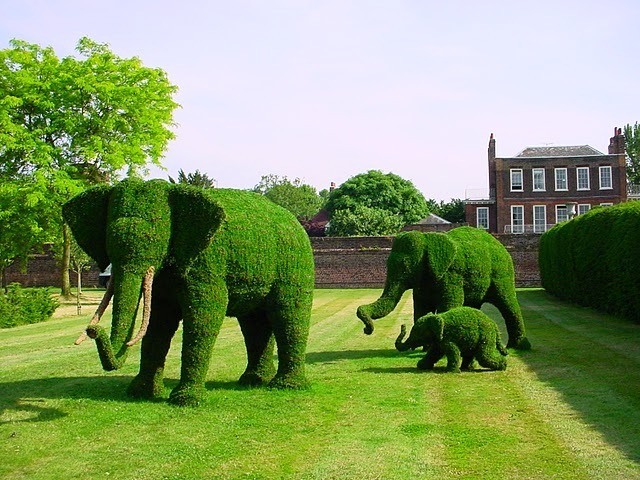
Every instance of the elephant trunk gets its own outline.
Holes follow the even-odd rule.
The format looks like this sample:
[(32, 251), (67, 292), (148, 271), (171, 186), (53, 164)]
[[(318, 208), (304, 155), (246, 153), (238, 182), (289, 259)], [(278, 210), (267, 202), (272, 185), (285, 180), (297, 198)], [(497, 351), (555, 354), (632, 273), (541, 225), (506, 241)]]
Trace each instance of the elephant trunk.
[[(87, 329), (87, 335), (95, 340), (102, 366), (107, 371), (116, 370), (122, 367), (127, 357), (128, 347), (138, 342), (145, 334), (149, 324), (151, 299), (151, 287), (153, 280), (154, 270), (151, 266), (141, 280), (138, 275), (124, 272), (114, 267), (112, 278), (115, 278), (113, 290), (114, 302), (111, 332), (108, 336), (106, 330), (92, 320)], [(142, 326), (136, 336), (132, 338), (133, 330), (141, 295), (144, 298)], [(109, 287), (103, 301), (108, 297)]]
[(411, 349), (411, 347), (408, 342), (403, 343), (402, 341), (406, 335), (406, 328), (405, 324), (401, 324), (401, 331), (399, 335), (395, 341), (395, 346), (397, 350), (402, 352)]
[(387, 316), (396, 307), (402, 296), (405, 290), (398, 283), (390, 284), (388, 283), (385, 287), (383, 292), (379, 299), (370, 304), (358, 306), (357, 315), (365, 325), (364, 334), (372, 334), (374, 329), (373, 320)]

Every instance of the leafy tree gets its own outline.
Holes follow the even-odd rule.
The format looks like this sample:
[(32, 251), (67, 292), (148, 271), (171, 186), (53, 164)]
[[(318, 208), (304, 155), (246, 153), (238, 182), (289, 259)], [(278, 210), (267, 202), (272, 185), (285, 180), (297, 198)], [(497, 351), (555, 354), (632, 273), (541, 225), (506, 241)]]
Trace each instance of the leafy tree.
[(215, 188), (216, 184), (216, 180), (210, 177), (205, 173), (200, 172), (199, 170), (195, 170), (195, 172), (186, 174), (181, 168), (178, 173), (177, 181), (170, 176), (169, 177), (169, 182), (174, 184), (179, 183), (184, 184), (188, 184), (203, 188)]
[(285, 208), (294, 214), (298, 220), (303, 221), (309, 220), (312, 217), (321, 209), (324, 202), (321, 196), (317, 193), (315, 188), (309, 185), (305, 184), (298, 177), (292, 181), (285, 176), (283, 177), (271, 174), (262, 177), (260, 182), (252, 190), (257, 193), (262, 194), (275, 203)]
[(428, 202), (431, 212), (452, 223), (464, 223), (465, 219), (464, 200), (454, 198), (448, 202), (440, 201), (438, 204), (434, 199), (429, 199)]
[(16, 261), (26, 266), (28, 255), (48, 241), (52, 241), (51, 232), (55, 230), (52, 225), (51, 206), (46, 197), (47, 192), (40, 189), (39, 183), (20, 183), (16, 181), (0, 183), (0, 283), (3, 289), (7, 292), (6, 268)]
[(359, 205), (352, 210), (344, 209), (335, 211), (328, 226), (326, 233), (330, 236), (377, 236), (390, 234), (398, 232), (404, 225), (402, 219), (397, 215), (386, 210)]
[(71, 56), (59, 59), (50, 47), (45, 48), (19, 40), (12, 40), (8, 49), (0, 50), (0, 181), (26, 179), (39, 184), (39, 189), (47, 191), (48, 211), (52, 211), (55, 221), (61, 230), (65, 252), (62, 268), (63, 295), (71, 295), (68, 276), (70, 240), (68, 229), (63, 226), (60, 204), (89, 185), (114, 180), (123, 169), (127, 168), (130, 175), (139, 175), (149, 163), (158, 165), (168, 143), (173, 137), (173, 111), (178, 105), (172, 99), (178, 87), (171, 84), (163, 70), (144, 66), (138, 58), (119, 58), (104, 44), (99, 44), (85, 37), (79, 40), (76, 49), (81, 58)]
[(627, 176), (631, 184), (640, 185), (640, 124), (636, 123), (632, 126), (629, 124), (625, 125), (623, 131), (625, 138), (625, 145), (627, 157)]
[[(377, 170), (371, 170), (366, 173), (355, 175), (331, 192), (325, 208), (329, 211), (331, 222), (330, 235), (337, 236), (337, 229), (333, 226), (334, 218), (348, 218), (346, 212), (357, 213), (367, 212), (367, 215), (375, 215), (369, 210), (364, 211), (361, 207), (388, 213), (386, 218), (397, 217), (397, 222), (385, 221), (386, 228), (381, 230), (379, 222), (368, 230), (364, 230), (342, 231), (340, 235), (372, 235), (391, 234), (397, 232), (402, 226), (416, 222), (425, 217), (429, 212), (426, 200), (411, 182), (391, 173), (385, 174)], [(383, 214), (378, 213), (375, 218), (382, 218)]]
[(70, 269), (77, 275), (77, 291), (76, 298), (77, 314), (81, 316), (81, 310), (80, 297), (82, 293), (82, 272), (90, 269), (92, 262), (91, 258), (86, 254), (72, 237), (70, 249)]

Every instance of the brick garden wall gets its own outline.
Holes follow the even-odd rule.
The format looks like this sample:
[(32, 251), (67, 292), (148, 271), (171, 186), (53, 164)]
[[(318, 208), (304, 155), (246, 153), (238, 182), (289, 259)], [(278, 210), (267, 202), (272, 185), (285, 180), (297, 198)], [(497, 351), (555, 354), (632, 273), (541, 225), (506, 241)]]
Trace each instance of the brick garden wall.
[[(321, 288), (382, 288), (386, 274), (386, 261), (392, 245), (393, 237), (324, 237), (310, 239), (314, 251), (316, 271), (316, 287)], [(516, 286), (521, 287), (540, 286), (540, 279), (538, 267), (538, 246), (540, 235), (510, 235), (502, 234), (496, 236), (505, 246), (513, 258), (516, 272)], [(33, 255), (24, 274), (17, 265), (8, 268), (7, 277), (9, 282), (18, 282), (25, 286), (60, 286), (58, 268), (55, 260), (49, 254)], [(89, 272), (83, 272), (83, 287), (97, 286), (99, 270), (94, 266)], [(71, 274), (71, 284), (75, 286), (75, 274)]]

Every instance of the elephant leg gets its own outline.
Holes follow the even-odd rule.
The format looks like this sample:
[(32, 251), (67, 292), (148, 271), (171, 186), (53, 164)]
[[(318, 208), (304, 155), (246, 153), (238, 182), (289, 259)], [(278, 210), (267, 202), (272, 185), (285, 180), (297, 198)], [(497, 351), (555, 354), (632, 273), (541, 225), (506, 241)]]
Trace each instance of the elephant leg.
[(452, 342), (448, 342), (443, 345), (443, 349), (447, 358), (447, 371), (457, 373), (459, 373), (462, 360), (461, 354), (460, 350), (456, 344)]
[(309, 328), (312, 301), (312, 288), (306, 293), (303, 288), (296, 285), (289, 285), (278, 289), (276, 298), (288, 302), (278, 301), (274, 304), (278, 306), (268, 313), (268, 317), (272, 326), (277, 346), (278, 360), (278, 366), (276, 374), (269, 384), (270, 387), (277, 388), (302, 389), (309, 387), (305, 374), (306, 348)]
[(444, 353), (439, 346), (435, 345), (428, 347), (428, 353), (421, 359), (417, 362), (417, 368), (421, 370), (433, 370), (434, 366), (444, 355)]
[(200, 285), (196, 287), (188, 288), (184, 295), (185, 304), (183, 322), (183, 339), (181, 359), (181, 374), (179, 383), (170, 394), (169, 401), (174, 404), (186, 406), (194, 406), (199, 404), (204, 394), (204, 384), (208, 370), (213, 347), (226, 313), (228, 298), (226, 286), (221, 279), (216, 285)]
[(139, 373), (130, 384), (127, 391), (128, 395), (138, 398), (151, 398), (160, 396), (164, 393), (163, 374), (166, 357), (170, 347), (171, 341), (178, 327), (181, 314), (179, 306), (166, 292), (160, 284), (153, 287), (156, 294), (152, 296), (151, 313), (148, 330), (141, 343), (141, 355)]
[(465, 355), (462, 357), (461, 370), (472, 370), (474, 367), (474, 354), (467, 354), (469, 355)]
[(238, 319), (244, 339), (247, 353), (247, 366), (245, 371), (239, 379), (239, 384), (250, 385), (259, 385), (264, 383), (273, 377), (275, 373), (275, 368), (273, 360), (274, 342), (273, 332), (265, 313), (261, 312), (251, 315), (238, 317)]
[(504, 319), (508, 335), (508, 340), (507, 347), (523, 350), (527, 350), (531, 348), (531, 344), (526, 337), (524, 322), (520, 307), (515, 292), (513, 285), (511, 280), (507, 281), (494, 282), (493, 289), (490, 302), (499, 310)]
[(507, 360), (505, 356), (501, 355), (495, 347), (496, 343), (496, 338), (490, 338), (487, 343), (484, 343), (477, 356), (478, 362), (481, 366), (493, 370), (505, 370), (507, 366)]

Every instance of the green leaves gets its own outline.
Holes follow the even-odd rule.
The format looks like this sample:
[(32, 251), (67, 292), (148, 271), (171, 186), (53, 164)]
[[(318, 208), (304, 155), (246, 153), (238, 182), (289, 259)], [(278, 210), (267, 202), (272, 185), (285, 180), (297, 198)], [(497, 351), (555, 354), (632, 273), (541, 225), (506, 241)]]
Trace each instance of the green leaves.
[(627, 155), (627, 175), (630, 183), (638, 185), (640, 184), (640, 124), (636, 123), (632, 126), (629, 124), (625, 125), (623, 130), (625, 138), (625, 147)]
[(262, 194), (273, 202), (290, 211), (298, 220), (303, 221), (308, 220), (318, 213), (322, 207), (323, 201), (322, 197), (317, 193), (315, 188), (302, 182), (298, 177), (292, 181), (285, 177), (281, 177), (271, 174), (262, 176), (260, 183), (254, 187), (253, 191)]

